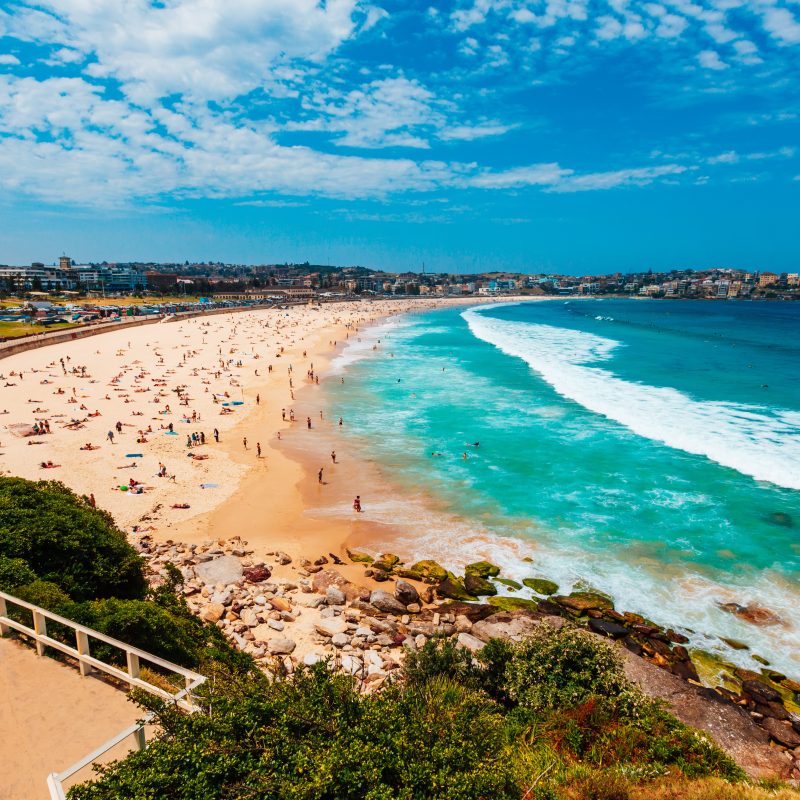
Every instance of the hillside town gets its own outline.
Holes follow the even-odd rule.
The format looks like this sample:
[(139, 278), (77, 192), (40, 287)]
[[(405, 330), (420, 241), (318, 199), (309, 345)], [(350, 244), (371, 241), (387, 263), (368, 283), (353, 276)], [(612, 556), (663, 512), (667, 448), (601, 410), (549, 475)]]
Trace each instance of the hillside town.
[(35, 262), (28, 266), (0, 266), (0, 293), (7, 295), (117, 296), (204, 297), (219, 301), (258, 301), (288, 298), (295, 300), (349, 296), (482, 296), (519, 294), (625, 296), (674, 299), (800, 299), (800, 274), (723, 268), (697, 270), (643, 271), (638, 273), (576, 276), (547, 273), (485, 272), (477, 274), (456, 274), (421, 271), (389, 272), (357, 266), (347, 267), (300, 264), (241, 265), (218, 263), (78, 263), (64, 255), (53, 265)]

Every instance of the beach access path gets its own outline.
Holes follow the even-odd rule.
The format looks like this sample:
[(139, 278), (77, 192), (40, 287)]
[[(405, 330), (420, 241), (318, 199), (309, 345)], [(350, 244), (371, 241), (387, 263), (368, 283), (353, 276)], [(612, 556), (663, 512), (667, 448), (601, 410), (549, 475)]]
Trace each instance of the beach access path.
[[(82, 677), (75, 668), (48, 657), (38, 657), (34, 650), (11, 639), (2, 638), (0, 644), (0, 762), (4, 766), (0, 785), (0, 800), (35, 800), (48, 798), (47, 775), (63, 770), (143, 716), (143, 712), (128, 699), (125, 693), (95, 676)], [(130, 749), (125, 743), (106, 754), (105, 760), (122, 757)], [(92, 778), (92, 771), (88, 768), (75, 776), (78, 782)]]

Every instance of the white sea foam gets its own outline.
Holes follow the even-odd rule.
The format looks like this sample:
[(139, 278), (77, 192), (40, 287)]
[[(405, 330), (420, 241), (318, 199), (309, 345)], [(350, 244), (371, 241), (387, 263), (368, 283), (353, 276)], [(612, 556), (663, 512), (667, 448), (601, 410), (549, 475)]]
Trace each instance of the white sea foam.
[(383, 345), (385, 339), (398, 331), (401, 327), (406, 327), (410, 324), (408, 320), (402, 317), (392, 317), (384, 322), (370, 327), (352, 338), (348, 339), (342, 350), (333, 358), (327, 371), (328, 375), (338, 375), (345, 371), (347, 367), (370, 356), (373, 352), (373, 348), (380, 339)]
[(484, 316), (474, 307), (462, 313), (473, 335), (493, 345), (506, 354), (522, 359), (562, 396), (623, 425), (636, 434), (689, 453), (702, 456), (754, 478), (792, 489), (800, 489), (800, 412), (714, 401), (695, 400), (675, 388), (650, 386), (621, 379), (608, 370), (592, 365), (607, 361), (622, 343), (589, 333), (542, 324), (513, 322)]

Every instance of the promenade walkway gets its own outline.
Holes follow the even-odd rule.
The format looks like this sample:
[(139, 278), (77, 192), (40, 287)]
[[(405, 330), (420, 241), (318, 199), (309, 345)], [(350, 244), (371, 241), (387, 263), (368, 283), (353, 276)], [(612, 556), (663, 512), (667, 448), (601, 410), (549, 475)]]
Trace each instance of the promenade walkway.
[[(76, 669), (48, 657), (37, 657), (35, 650), (10, 639), (0, 639), (0, 766), (0, 800), (46, 800), (49, 796), (46, 780), (49, 773), (65, 769), (144, 715), (139, 708), (126, 699), (126, 694), (94, 676), (82, 677)], [(130, 748), (130, 740), (105, 756), (104, 760), (122, 757)], [(92, 770), (87, 768), (76, 776), (78, 782), (92, 777)]]

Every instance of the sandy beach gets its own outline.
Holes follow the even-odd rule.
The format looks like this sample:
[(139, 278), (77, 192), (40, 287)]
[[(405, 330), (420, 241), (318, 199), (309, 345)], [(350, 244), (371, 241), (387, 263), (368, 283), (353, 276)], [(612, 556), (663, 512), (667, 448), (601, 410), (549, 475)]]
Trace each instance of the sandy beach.
[(355, 494), (375, 496), (380, 477), (341, 446), (334, 464), (330, 455), (339, 429), (338, 419), (322, 419), (317, 399), (331, 358), (366, 326), (386, 317), (468, 300), (364, 301), (249, 311), (117, 331), (84, 340), (45, 347), (0, 361), (0, 471), (34, 480), (58, 480), (110, 512), (132, 540), (147, 533), (157, 541), (171, 539), (190, 543), (241, 536), (258, 554), (279, 549), (297, 557), (333, 552), (340, 554), (350, 537), (366, 543), (372, 524), (360, 516), (309, 519), (304, 512), (325, 492), (325, 501), (350, 507)]

